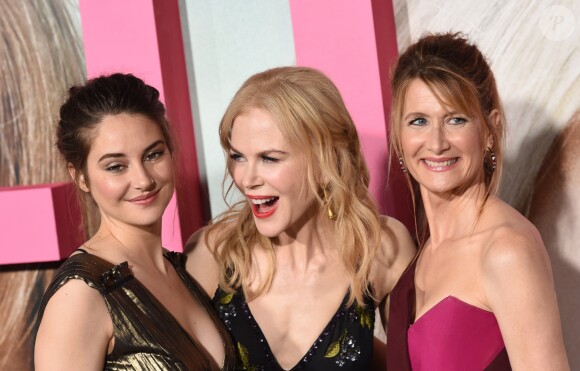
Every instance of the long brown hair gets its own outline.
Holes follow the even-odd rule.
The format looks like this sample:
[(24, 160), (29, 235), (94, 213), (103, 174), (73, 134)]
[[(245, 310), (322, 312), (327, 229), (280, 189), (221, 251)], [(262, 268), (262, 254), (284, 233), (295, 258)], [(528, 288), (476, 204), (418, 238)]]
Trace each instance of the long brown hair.
[[(291, 146), (304, 154), (306, 161), (305, 179), (310, 191), (317, 197), (321, 212), (325, 207), (319, 179), (321, 175), (330, 180), (330, 191), (329, 198), (337, 218), (333, 221), (338, 248), (343, 265), (350, 278), (350, 304), (355, 300), (363, 306), (363, 295), (369, 295), (369, 271), (372, 258), (380, 241), (380, 225), (376, 207), (368, 192), (369, 174), (354, 124), (335, 85), (321, 72), (307, 67), (281, 67), (268, 70), (250, 77), (237, 92), (225, 113), (220, 125), (220, 142), (227, 155), (231, 149), (230, 136), (234, 121), (240, 115), (253, 108), (263, 109), (270, 114)], [(205, 237), (215, 234), (215, 244), (214, 253), (220, 265), (220, 286), (229, 292), (240, 287), (245, 290), (249, 283), (252, 249), (258, 245), (266, 248), (270, 255), (270, 265), (267, 278), (257, 291), (256, 296), (268, 289), (275, 272), (275, 254), (271, 241), (258, 232), (248, 203), (244, 199), (216, 218)], [(234, 183), (230, 183), (225, 194), (232, 189)], [(231, 175), (230, 162), (228, 158), (228, 171)], [(213, 233), (218, 230), (223, 233)]]

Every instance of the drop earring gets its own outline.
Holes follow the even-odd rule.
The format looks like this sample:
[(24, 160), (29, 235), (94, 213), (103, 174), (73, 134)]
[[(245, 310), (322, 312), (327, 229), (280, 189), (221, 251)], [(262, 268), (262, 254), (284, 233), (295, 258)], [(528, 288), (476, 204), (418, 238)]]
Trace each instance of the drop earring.
[(404, 161), (402, 156), (400, 155), (398, 159), (399, 161), (400, 166), (403, 172), (406, 173), (408, 172), (405, 166)]
[(327, 210), (327, 216), (329, 220), (333, 220), (337, 217), (333, 209), (331, 199), (330, 201), (329, 192), (329, 187), (325, 185), (321, 185), (322, 190), (324, 199), (324, 204)]
[[(484, 166), (486, 170), (489, 174), (493, 174), (497, 166), (496, 156), (492, 148), (491, 147), (487, 147), (484, 154)], [(486, 161), (486, 160), (489, 155), (489, 160)]]

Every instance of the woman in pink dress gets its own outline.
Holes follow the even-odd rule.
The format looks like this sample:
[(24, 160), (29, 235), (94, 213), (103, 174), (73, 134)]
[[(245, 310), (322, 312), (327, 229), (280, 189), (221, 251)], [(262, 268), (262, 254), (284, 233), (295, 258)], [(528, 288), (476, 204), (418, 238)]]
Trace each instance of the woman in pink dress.
[(565, 370), (569, 368), (563, 344), (560, 321), (549, 258), (541, 238), (535, 227), (518, 212), (495, 196), (502, 168), (505, 119), (492, 71), (479, 49), (459, 34), (425, 35), (401, 55), (392, 77), (393, 96), (391, 146), (405, 172), (413, 194), (421, 249), (417, 257), (400, 279), (392, 293), (387, 341), (387, 362), (389, 370), (510, 370)]

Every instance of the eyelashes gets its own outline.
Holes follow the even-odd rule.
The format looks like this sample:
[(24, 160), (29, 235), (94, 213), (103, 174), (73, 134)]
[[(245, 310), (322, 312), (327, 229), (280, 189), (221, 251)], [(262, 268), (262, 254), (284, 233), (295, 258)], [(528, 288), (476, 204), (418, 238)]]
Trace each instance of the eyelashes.
[[(454, 116), (445, 120), (444, 123), (453, 126), (458, 126), (463, 125), (471, 121), (467, 118), (460, 116)], [(418, 117), (408, 121), (407, 125), (410, 126), (415, 126), (419, 127), (427, 125), (429, 123), (427, 119), (423, 117)]]
[[(126, 163), (122, 161), (115, 161), (105, 166), (104, 169), (106, 171), (113, 174), (116, 174), (120, 173), (128, 167)], [(143, 158), (143, 162), (153, 162), (159, 159), (166, 154), (166, 149), (156, 149), (147, 153)]]
[[(259, 160), (265, 163), (276, 163), (280, 161), (278, 158), (266, 155), (261, 155)], [(238, 153), (234, 152), (233, 152), (229, 154), (229, 158), (233, 161), (235, 162), (239, 162), (245, 159), (244, 156)]]

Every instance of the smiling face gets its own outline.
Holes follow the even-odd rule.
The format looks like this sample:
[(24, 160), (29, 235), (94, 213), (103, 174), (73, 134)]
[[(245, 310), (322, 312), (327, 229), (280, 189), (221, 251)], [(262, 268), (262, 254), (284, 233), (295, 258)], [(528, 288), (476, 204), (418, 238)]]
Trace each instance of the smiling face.
[(91, 147), (87, 160), (86, 172), (88, 179), (79, 178), (79, 186), (83, 191), (90, 192), (99, 208), (102, 223), (110, 223), (118, 226), (125, 225), (144, 227), (155, 226), (160, 228), (162, 215), (173, 194), (174, 186), (173, 160), (164, 140), (162, 133), (158, 125), (143, 115), (122, 113), (105, 117), (95, 130)]
[(264, 110), (254, 108), (235, 118), (231, 132), (230, 172), (238, 189), (245, 195), (252, 208), (254, 218), (258, 231), (266, 237), (278, 237), (284, 234), (292, 233), (292, 228), (297, 228), (301, 225), (315, 216), (318, 208), (315, 196), (311, 193), (307, 184), (305, 159), (296, 150), (291, 147), (270, 115)]
[(461, 188), (484, 182), (484, 150), (487, 146), (491, 146), (491, 139), (487, 143), (483, 143), (482, 127), (478, 120), (471, 117), (466, 112), (459, 112), (452, 107), (442, 105), (437, 98), (425, 83), (418, 78), (410, 82), (405, 97), (401, 126), (401, 144), (405, 165), (411, 175), (420, 185), (422, 189), (439, 194), (451, 192)]

